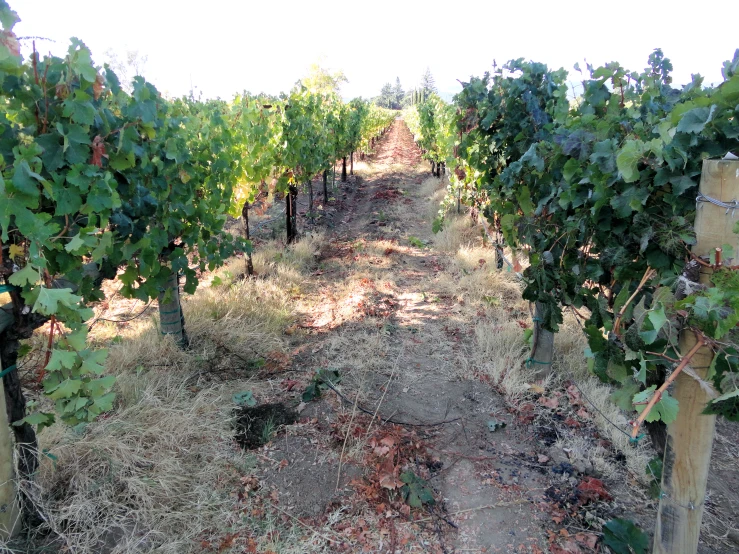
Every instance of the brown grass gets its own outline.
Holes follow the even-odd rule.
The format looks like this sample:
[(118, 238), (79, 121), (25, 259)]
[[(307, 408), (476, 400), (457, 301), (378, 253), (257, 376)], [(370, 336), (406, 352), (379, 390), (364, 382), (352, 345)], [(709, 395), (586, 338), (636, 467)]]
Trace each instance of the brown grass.
[[(192, 347), (184, 352), (159, 334), (156, 310), (128, 324), (98, 323), (90, 335), (94, 345), (109, 346), (108, 371), (117, 376), (115, 409), (94, 422), (71, 430), (59, 423), (39, 434), (40, 447), (54, 457), (41, 455), (41, 466), (35, 482), (24, 485), (46, 522), (37, 531), (36, 545), (53, 543), (58, 550), (79, 553), (128, 553), (150, 551), (176, 553), (201, 551), (201, 541), (218, 541), (235, 526), (244, 524), (234, 506), (233, 492), (239, 488), (239, 478), (254, 466), (254, 457), (235, 446), (232, 437), (232, 394), (250, 389), (259, 400), (270, 394), (269, 383), (254, 380), (244, 360), (254, 360), (287, 348), (286, 328), (296, 320), (295, 299), (300, 296), (321, 237), (311, 236), (285, 251), (276, 244), (267, 244), (254, 255), (257, 279), (240, 280), (244, 262), (235, 258), (217, 273), (223, 284), (212, 286), (207, 278), (197, 293), (184, 299), (183, 306)], [(303, 532), (283, 530), (279, 545), (294, 544), (279, 551), (290, 552)], [(270, 526), (278, 523), (268, 516), (260, 525)]]

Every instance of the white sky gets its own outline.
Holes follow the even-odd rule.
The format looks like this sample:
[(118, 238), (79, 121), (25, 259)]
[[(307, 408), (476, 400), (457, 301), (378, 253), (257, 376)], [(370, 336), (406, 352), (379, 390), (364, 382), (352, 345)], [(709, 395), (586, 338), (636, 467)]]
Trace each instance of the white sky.
[[(164, 92), (175, 96), (188, 93), (191, 81), (205, 96), (229, 98), (239, 91), (276, 93), (289, 90), (313, 62), (344, 71), (350, 81), (342, 89), (343, 97), (376, 96), (384, 83), (399, 77), (406, 91), (415, 85), (428, 65), (441, 92), (454, 93), (461, 89), (457, 82), (491, 69), (493, 58), (500, 64), (512, 58), (522, 57), (568, 69), (585, 59), (596, 65), (615, 60), (633, 71), (645, 68), (649, 52), (660, 46), (673, 63), (675, 83), (689, 82), (691, 73), (701, 73), (708, 82), (721, 82), (721, 62), (732, 57), (739, 41), (732, 28), (736, 7), (735, 2), (706, 0), (697, 4), (683, 4), (679, 1), (623, 0), (616, 2), (569, 0), (564, 2), (465, 0), (447, 2), (394, 0), (351, 1), (309, 0), (300, 2), (272, 0), (181, 0), (8, 0), (23, 20), (15, 28), (17, 36), (41, 36), (56, 42), (36, 41), (40, 52), (64, 53), (71, 35), (80, 38), (91, 48), (95, 61), (101, 64), (109, 47), (123, 54), (128, 48), (149, 56), (144, 75)], [(23, 41), (26, 53), (31, 41)]]

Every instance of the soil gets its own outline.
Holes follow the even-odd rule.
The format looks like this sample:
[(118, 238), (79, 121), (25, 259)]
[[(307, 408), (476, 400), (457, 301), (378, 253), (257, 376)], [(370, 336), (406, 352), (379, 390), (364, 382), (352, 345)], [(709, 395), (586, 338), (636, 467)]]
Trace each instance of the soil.
[(243, 447), (247, 449), (257, 448), (271, 441), (274, 435), (281, 426), (290, 425), (297, 421), (297, 412), (280, 403), (271, 403), (250, 407), (245, 406), (236, 409), (236, 418), (234, 422), (236, 440)]
[[(300, 301), (301, 320), (293, 336), (290, 383), (275, 395), (282, 404), (299, 407), (298, 421), (277, 405), (246, 409), (239, 416), (239, 443), (259, 451), (257, 476), (272, 500), (307, 525), (330, 525), (346, 542), (332, 543), (331, 552), (601, 552), (601, 523), (616, 516), (631, 518), (648, 531), (652, 528), (657, 504), (624, 472), (618, 479), (603, 479), (593, 467), (577, 464), (554, 445), (562, 426), (596, 444), (605, 444), (592, 423), (575, 416), (575, 407), (555, 411), (513, 404), (484, 379), (458, 371), (458, 357), (473, 346), (473, 321), (461, 321), (455, 309), (456, 300), (435, 289), (435, 276), (444, 271), (444, 258), (432, 248), (421, 247), (432, 242), (430, 201), (419, 188), (430, 175), (404, 122), (396, 121), (369, 158), (368, 177), (355, 176), (339, 186), (315, 227), (303, 222), (305, 232), (321, 228), (327, 232), (306, 297)], [(736, 525), (739, 494), (736, 425), (719, 424), (701, 548), (701, 554), (736, 552), (730, 525)], [(300, 395), (319, 368), (338, 369), (343, 379), (335, 391), (327, 387), (319, 399), (302, 405)], [(409, 509), (402, 501), (410, 487), (402, 477), (410, 472), (424, 479), (433, 491), (434, 501)], [(263, 422), (266, 408), (279, 410), (273, 420), (281, 426), (277, 438), (263, 445)], [(272, 231), (266, 226), (259, 230), (266, 238)]]

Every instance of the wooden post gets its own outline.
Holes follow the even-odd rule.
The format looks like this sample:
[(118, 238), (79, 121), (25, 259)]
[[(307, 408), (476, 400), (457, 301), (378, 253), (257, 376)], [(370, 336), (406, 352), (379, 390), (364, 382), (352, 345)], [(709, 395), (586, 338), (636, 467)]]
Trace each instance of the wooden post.
[(313, 187), (312, 182), (312, 178), (309, 178), (307, 182), (308, 189), (309, 195), (309, 207), (308, 216), (311, 222), (314, 223), (313, 207), (314, 203)]
[[(20, 519), (20, 511), (16, 491), (13, 458), (13, 452), (14, 448), (7, 414), (4, 388), (2, 379), (0, 379), (0, 539), (6, 540), (18, 533)], [(3, 366), (0, 362), (0, 371)]]
[(286, 221), (287, 243), (289, 244), (296, 241), (298, 236), (297, 225), (297, 201), (298, 189), (296, 185), (289, 185), (289, 191), (286, 197)]
[[(170, 271), (170, 275), (168, 279), (163, 292), (158, 296), (161, 332), (164, 335), (169, 335), (173, 337), (178, 345), (183, 348), (187, 345), (188, 341), (185, 329), (184, 315), (182, 309), (179, 288), (179, 276), (177, 271)], [(165, 299), (168, 295), (169, 299)]]
[[(664, 454), (660, 501), (654, 539), (653, 554), (693, 554), (697, 553), (715, 426), (716, 416), (701, 414), (711, 398), (696, 380), (683, 372), (677, 377), (672, 395), (680, 403), (677, 420), (667, 426), (668, 435)], [(698, 256), (707, 256), (716, 248), (729, 243), (739, 252), (739, 236), (732, 231), (736, 219), (726, 209), (703, 201), (696, 210), (695, 227), (697, 242), (691, 251)], [(699, 192), (709, 197), (725, 202), (739, 199), (739, 161), (705, 160), (703, 165)], [(690, 365), (700, 378), (704, 379), (714, 355), (710, 347), (702, 347), (693, 358)], [(680, 338), (680, 353), (684, 354), (694, 346), (697, 340), (692, 332), (684, 331)], [(700, 281), (710, 286), (711, 268), (701, 267)]]
[[(244, 220), (244, 232), (246, 240), (250, 240), (249, 215), (249, 203), (245, 200), (242, 210), (242, 216)], [(247, 276), (253, 276), (254, 272), (253, 268), (253, 264), (252, 253), (248, 252), (246, 255), (246, 272)]]
[(322, 175), (323, 179), (323, 188), (324, 200), (324, 204), (328, 204), (328, 189), (327, 185), (328, 179), (328, 170), (324, 170)]
[(535, 371), (535, 379), (541, 379), (549, 375), (553, 358), (554, 346), (554, 333), (544, 329), (542, 324), (543, 306), (541, 303), (537, 302), (535, 306), (534, 327), (533, 332), (531, 353), (527, 364), (531, 366)]

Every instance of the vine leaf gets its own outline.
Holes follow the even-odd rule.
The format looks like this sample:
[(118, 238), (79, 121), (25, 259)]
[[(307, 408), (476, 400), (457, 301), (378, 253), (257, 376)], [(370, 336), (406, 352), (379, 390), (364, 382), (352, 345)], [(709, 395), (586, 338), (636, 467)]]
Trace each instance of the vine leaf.
[(689, 133), (694, 134), (701, 133), (707, 124), (712, 120), (716, 110), (716, 105), (712, 105), (710, 108), (704, 107), (695, 108), (686, 112), (682, 117), (677, 127), (677, 132)]
[(33, 268), (30, 263), (19, 271), (12, 274), (8, 280), (10, 284), (20, 287), (27, 285), (33, 285), (39, 281), (40, 275), (38, 271)]
[(435, 501), (432, 490), (426, 481), (411, 471), (407, 471), (400, 475), (400, 481), (406, 484), (400, 489), (405, 500), (411, 507), (420, 508), (425, 504), (433, 505)]
[[(653, 407), (645, 419), (648, 423), (660, 420), (668, 424), (675, 420), (677, 416), (679, 407), (678, 401), (671, 397), (667, 391), (661, 392), (661, 398)], [(633, 401), (638, 414), (645, 410), (646, 404), (651, 398), (657, 386), (653, 385), (634, 396)]]
[(630, 140), (623, 146), (616, 157), (616, 165), (626, 183), (636, 182), (639, 178), (638, 162), (642, 159), (644, 151), (644, 144), (640, 141), (634, 140)]
[(628, 520), (617, 518), (606, 523), (603, 528), (604, 544), (613, 550), (615, 554), (646, 554), (649, 544), (648, 536), (632, 522)]

